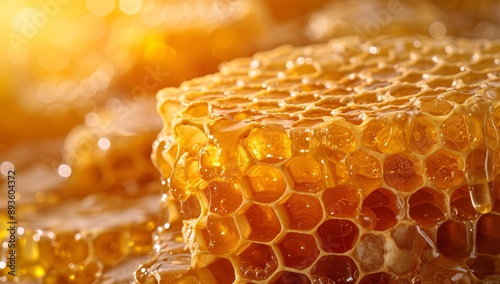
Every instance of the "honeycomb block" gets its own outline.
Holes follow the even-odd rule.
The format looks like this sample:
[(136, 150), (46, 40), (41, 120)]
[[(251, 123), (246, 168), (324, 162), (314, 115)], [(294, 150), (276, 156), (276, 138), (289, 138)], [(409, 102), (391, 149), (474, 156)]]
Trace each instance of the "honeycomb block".
[[(0, 275), (2, 282), (8, 281), (27, 283), (44, 281), (44, 283), (94, 283), (100, 280), (106, 270), (123, 262), (128, 258), (144, 255), (152, 249), (152, 234), (157, 225), (157, 212), (159, 208), (156, 195), (149, 194), (139, 198), (133, 198), (105, 193), (86, 196), (83, 200), (67, 200), (63, 203), (48, 209), (26, 213), (22, 221), (18, 222), (18, 227), (16, 245), (17, 261), (21, 263), (15, 277), (8, 274), (9, 269), (3, 269)], [(8, 263), (7, 257), (9, 253), (7, 242), (3, 240), (3, 245), (0, 251), (0, 266)]]
[[(500, 181), (498, 139), (500, 119), (500, 41), (447, 38), (438, 41), (424, 37), (378, 38), (367, 41), (354, 37), (344, 37), (322, 44), (303, 47), (286, 46), (223, 64), (219, 73), (185, 82), (178, 88), (167, 88), (158, 93), (158, 109), (165, 125), (154, 146), (153, 160), (166, 181), (170, 202), (165, 207), (164, 215), (192, 210), (182, 221), (172, 219), (162, 227), (183, 224), (184, 240), (190, 251), (190, 269), (179, 274), (178, 278), (206, 283), (430, 283), (435, 281), (468, 283), (499, 280), (499, 263), (498, 231), (500, 212), (497, 200)], [(214, 264), (224, 260), (235, 274), (221, 280)], [(150, 276), (158, 272), (149, 265)]]

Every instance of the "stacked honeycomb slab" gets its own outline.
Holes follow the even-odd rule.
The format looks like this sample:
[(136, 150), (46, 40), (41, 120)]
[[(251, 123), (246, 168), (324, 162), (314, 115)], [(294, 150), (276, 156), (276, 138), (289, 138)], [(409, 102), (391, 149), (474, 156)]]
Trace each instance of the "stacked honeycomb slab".
[[(0, 214), (2, 247), (0, 251), (0, 282), (45, 283), (104, 283), (119, 283), (117, 279), (124, 278), (130, 281), (134, 269), (152, 249), (152, 234), (157, 225), (160, 193), (159, 176), (150, 161), (151, 145), (161, 127), (161, 121), (152, 111), (156, 101), (152, 98), (145, 98), (139, 102), (113, 100), (107, 108), (87, 114), (86, 124), (75, 128), (64, 143), (57, 144), (51, 141), (50, 145), (56, 147), (53, 152), (63, 150), (64, 164), (55, 163), (52, 157), (36, 156), (35, 148), (47, 145), (33, 142), (12, 152), (15, 167), (20, 186), (16, 196), (16, 253), (17, 269), (15, 276), (9, 274), (8, 257), (12, 248), (7, 237), (7, 208), (3, 206)], [(110, 269), (129, 263), (134, 265), (125, 273), (117, 274)], [(1, 175), (6, 175), (6, 163), (2, 163)], [(25, 155), (26, 161), (20, 162)]]
[[(329, 43), (297, 48), (286, 46), (223, 64), (219, 73), (185, 82), (178, 88), (167, 88), (158, 93), (158, 108), (165, 126), (154, 146), (153, 159), (165, 180), (170, 198), (163, 199), (165, 220), (159, 231), (182, 224), (183, 240), (188, 246), (191, 256), (188, 269), (164, 279), (149, 263), (136, 276), (137, 282), (204, 283), (463, 283), (500, 281), (500, 228), (498, 127), (500, 123), (500, 41), (447, 38), (436, 40), (423, 37), (381, 38), (365, 41), (355, 37), (333, 39)], [(157, 249), (161, 258), (168, 258), (169, 249)]]

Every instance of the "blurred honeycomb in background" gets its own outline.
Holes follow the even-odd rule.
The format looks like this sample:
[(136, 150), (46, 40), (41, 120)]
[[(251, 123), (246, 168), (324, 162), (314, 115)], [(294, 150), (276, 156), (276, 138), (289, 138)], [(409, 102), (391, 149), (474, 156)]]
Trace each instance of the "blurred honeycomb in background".
[[(18, 217), (19, 269), (17, 278), (7, 278), (4, 259), (0, 260), (2, 281), (42, 281), (54, 283), (128, 282), (139, 262), (146, 263), (152, 245), (165, 244), (165, 239), (183, 237), (176, 234), (169, 235), (159, 231), (167, 226), (179, 229), (181, 219), (197, 214), (196, 201), (186, 200), (186, 211), (176, 212), (176, 202), (161, 190), (160, 176), (151, 164), (149, 156), (152, 142), (163, 127), (161, 121), (154, 111), (154, 94), (163, 87), (179, 85), (183, 81), (217, 71), (218, 63), (284, 44), (300, 45), (327, 41), (331, 38), (346, 35), (356, 35), (364, 40), (382, 35), (424, 34), (436, 39), (451, 35), (492, 39), (500, 36), (498, 22), (499, 4), (495, 1), (420, 1), (402, 0), (378, 1), (190, 0), (161, 1), (147, 0), (87, 0), (83, 1), (44, 0), (1, 3), (0, 33), (6, 36), (0, 47), (0, 132), (0, 170), (4, 179), (9, 168), (16, 168), (18, 181)], [(153, 255), (164, 249), (179, 252), (177, 262), (189, 264), (189, 257), (176, 242), (170, 242), (171, 248), (153, 247)], [(467, 189), (453, 191), (452, 202), (466, 202)], [(256, 168), (247, 177), (249, 183), (267, 169)], [(268, 213), (267, 207), (251, 206), (247, 212)], [(6, 237), (5, 223), (6, 216), (2, 212), (0, 238)], [(162, 147), (166, 145), (174, 151), (177, 142), (164, 139)], [(446, 227), (451, 232), (463, 224), (450, 222)], [(276, 197), (261, 194), (262, 202)], [(423, 190), (422, 195), (433, 195), (433, 191)], [(269, 230), (271, 236), (276, 230), (276, 223)], [(166, 167), (161, 170), (164, 174), (171, 169)], [(152, 231), (157, 240), (151, 242)], [(0, 186), (7, 188), (3, 178)], [(415, 79), (420, 74), (408, 74)], [(413, 162), (414, 156), (404, 158)], [(435, 80), (436, 86), (445, 83)], [(266, 251), (259, 246), (255, 251)], [(489, 260), (477, 259), (478, 263)], [(163, 129), (165, 135), (171, 130)]]

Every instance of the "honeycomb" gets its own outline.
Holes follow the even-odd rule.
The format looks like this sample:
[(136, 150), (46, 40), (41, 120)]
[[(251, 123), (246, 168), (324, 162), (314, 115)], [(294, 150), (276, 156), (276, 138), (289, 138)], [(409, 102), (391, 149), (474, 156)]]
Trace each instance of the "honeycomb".
[[(42, 143), (32, 142), (11, 153), (13, 157), (6, 157), (11, 161), (16, 161), (15, 168), (23, 182), (17, 197), (17, 233), (16, 248), (18, 269), (15, 277), (8, 274), (9, 268), (0, 270), (0, 282), (45, 283), (101, 283), (122, 278), (131, 278), (131, 273), (152, 249), (152, 234), (157, 226), (160, 194), (159, 175), (150, 161), (151, 145), (161, 127), (161, 120), (151, 111), (155, 104), (154, 98), (145, 98), (139, 102), (112, 100), (107, 108), (87, 114), (85, 124), (73, 129), (64, 142), (50, 143), (54, 150), (62, 151), (64, 162), (54, 169), (55, 156), (36, 158), (36, 148), (45, 147)], [(6, 225), (7, 220), (7, 208), (2, 203), (0, 217), (2, 230), (0, 237), (2, 244), (0, 251), (0, 267), (5, 268), (9, 251)], [(133, 264), (126, 273), (115, 272), (110, 269), (129, 263)]]
[[(241, 58), (221, 65), (220, 72), (183, 83), (179, 88), (166, 88), (159, 92), (157, 108), (164, 122), (164, 127), (155, 143), (152, 158), (163, 177), (166, 197), (162, 199), (164, 219), (155, 236), (156, 257), (136, 271), (136, 283), (496, 283), (500, 281), (500, 193), (499, 125), (500, 120), (500, 41), (449, 37), (437, 40), (421, 36), (403, 37), (379, 37), (367, 41), (354, 36), (334, 39), (327, 43), (301, 47), (285, 46), (247, 58)], [(174, 242), (187, 244), (188, 252), (174, 246)]]

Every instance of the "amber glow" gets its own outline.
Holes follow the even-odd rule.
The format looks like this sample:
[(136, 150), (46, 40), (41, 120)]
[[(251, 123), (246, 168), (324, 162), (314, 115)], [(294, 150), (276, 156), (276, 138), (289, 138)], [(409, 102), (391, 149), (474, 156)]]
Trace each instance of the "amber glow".
[[(497, 2), (491, 1), (366, 1), (355, 3), (321, 0), (28, 0), (0, 3), (0, 155), (0, 192), (4, 194), (15, 185), (16, 214), (10, 217), (5, 196), (0, 197), (0, 283), (203, 283), (386, 283), (440, 281), (498, 281), (499, 269), (490, 263), (499, 262), (499, 157), (498, 153), (500, 37)], [(16, 222), (16, 275), (9, 274), (9, 219)], [(461, 36), (469, 39), (454, 41), (448, 36)]]

